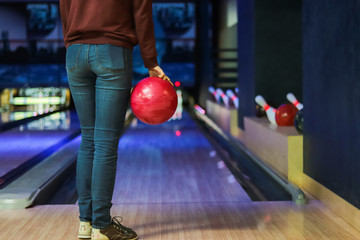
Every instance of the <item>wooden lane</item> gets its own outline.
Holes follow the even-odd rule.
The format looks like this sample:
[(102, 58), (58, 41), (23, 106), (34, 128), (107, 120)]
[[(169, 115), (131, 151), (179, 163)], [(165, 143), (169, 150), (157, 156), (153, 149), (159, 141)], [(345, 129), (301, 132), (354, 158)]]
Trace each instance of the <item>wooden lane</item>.
[[(79, 125), (78, 120), (75, 114), (70, 114), (70, 112), (60, 112), (43, 118), (38, 120), (33, 121), (27, 124), (23, 127), (14, 128), (4, 132), (0, 133), (1, 144), (0, 149), (0, 177), (3, 176), (17, 168), (28, 161), (41, 154), (50, 147), (54, 146), (78, 131), (79, 131)], [(52, 124), (56, 125), (59, 124), (58, 129), (54, 129)], [(41, 126), (44, 130), (33, 129)], [(60, 117), (60, 119), (53, 119), (55, 115)]]
[[(164, 126), (150, 126), (140, 125), (136, 128), (132, 128), (127, 131), (120, 140), (119, 149), (119, 158), (117, 168), (117, 173), (113, 201), (115, 203), (152, 203), (219, 202), (252, 201), (224, 164), (211, 145), (198, 129), (188, 115), (185, 115), (183, 120), (165, 124)], [(176, 136), (175, 131), (181, 129), (181, 136)]]
[[(333, 212), (318, 201), (312, 201), (307, 205), (299, 207), (289, 202), (243, 202), (233, 203), (194, 203), (172, 204), (115, 204), (112, 209), (112, 216), (120, 215), (124, 217), (124, 224), (133, 227), (143, 240), (157, 240), (161, 239), (168, 240), (237, 240), (241, 239), (288, 240), (315, 240), (319, 239), (334, 240), (352, 240), (359, 239), (360, 233), (347, 224)], [(46, 205), (23, 210), (0, 210), (0, 240), (15, 239), (40, 240), (66, 240), (77, 239), (78, 217), (78, 210), (76, 205)]]
[[(141, 240), (237, 240), (241, 239), (256, 240), (315, 240), (319, 239), (334, 240), (352, 240), (359, 239), (360, 233), (345, 222), (319, 201), (311, 200), (307, 205), (297, 206), (290, 202), (252, 202), (238, 183), (231, 176), (229, 170), (225, 168), (211, 146), (190, 121), (177, 124), (164, 124), (163, 129), (143, 127), (129, 129), (120, 141), (119, 157), (112, 212), (112, 216), (122, 216), (124, 220), (123, 224), (133, 228), (138, 232)], [(16, 239), (39, 240), (68, 240), (77, 239), (78, 221), (78, 205), (44, 205), (22, 210), (0, 210), (0, 240)], [(178, 138), (173, 132), (179, 129), (183, 132)]]

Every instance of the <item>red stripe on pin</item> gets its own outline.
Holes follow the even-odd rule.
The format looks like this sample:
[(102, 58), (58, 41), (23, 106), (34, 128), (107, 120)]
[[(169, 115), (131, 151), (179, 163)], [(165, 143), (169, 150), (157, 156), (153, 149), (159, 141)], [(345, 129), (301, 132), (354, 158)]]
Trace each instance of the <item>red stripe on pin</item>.
[(221, 95), (222, 98), (226, 96), (223, 92)]
[(264, 110), (266, 111), (271, 107), (267, 104), (264, 105)]
[(300, 101), (296, 100), (292, 103), (296, 106), (300, 103), (298, 102)]
[(234, 102), (237, 98), (235, 95), (231, 97), (231, 98)]

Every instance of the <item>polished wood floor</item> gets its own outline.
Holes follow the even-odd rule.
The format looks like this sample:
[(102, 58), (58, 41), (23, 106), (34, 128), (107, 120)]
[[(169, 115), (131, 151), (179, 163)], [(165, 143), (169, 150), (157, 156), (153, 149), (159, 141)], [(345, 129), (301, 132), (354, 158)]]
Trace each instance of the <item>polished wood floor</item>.
[[(117, 172), (113, 199), (113, 203), (153, 203), (220, 202), (251, 201), (248, 195), (236, 180), (217, 154), (212, 146), (190, 119), (166, 124), (163, 126), (153, 126), (151, 127), (140, 124), (136, 127), (129, 129), (121, 139), (119, 144)], [(181, 136), (175, 136), (176, 129), (181, 129)]]
[[(309, 240), (354, 240), (359, 239), (360, 233), (347, 224), (333, 212), (317, 201), (312, 201), (306, 206), (298, 207), (288, 202), (253, 202), (223, 203), (194, 203), (172, 204), (114, 204), (112, 211), (113, 216), (120, 215), (124, 217), (124, 224), (133, 227), (143, 240), (212, 240), (232, 240), (247, 239), (256, 240), (260, 239), (267, 240), (298, 240), (302, 239)], [(0, 210), (0, 240), (16, 239), (37, 240), (66, 240), (77, 239), (78, 217), (77, 219), (78, 210), (76, 205), (45, 205), (23, 210)]]
[[(319, 201), (311, 200), (306, 206), (297, 206), (290, 202), (253, 202), (234, 178), (206, 139), (187, 115), (187, 120), (162, 125), (161, 127), (147, 127), (141, 124), (128, 130), (120, 141), (116, 181), (113, 200), (112, 216), (122, 216), (124, 220), (123, 224), (133, 228), (138, 232), (141, 240), (239, 240), (243, 239), (256, 240), (262, 239), (267, 240), (353, 240), (360, 239), (360, 234)], [(22, 210), (0, 210), (0, 240), (20, 239), (33, 240), (68, 240), (77, 239), (78, 221), (78, 206), (74, 205), (44, 205)], [(174, 135), (177, 130), (181, 130), (181, 136)]]
[[(65, 119), (56, 120), (58, 119), (53, 120), (51, 115), (38, 120), (35, 120), (23, 126), (17, 127), (0, 133), (0, 137), (2, 145), (0, 147), (0, 178), (42, 153), (46, 150), (60, 142), (78, 131), (80, 127), (77, 117), (72, 117), (70, 112), (55, 113), (62, 117)], [(60, 120), (67, 121), (69, 122), (67, 130), (61, 129)], [(53, 123), (57, 121), (59, 122), (59, 126)], [(39, 128), (44, 128), (44, 130), (39, 130)]]

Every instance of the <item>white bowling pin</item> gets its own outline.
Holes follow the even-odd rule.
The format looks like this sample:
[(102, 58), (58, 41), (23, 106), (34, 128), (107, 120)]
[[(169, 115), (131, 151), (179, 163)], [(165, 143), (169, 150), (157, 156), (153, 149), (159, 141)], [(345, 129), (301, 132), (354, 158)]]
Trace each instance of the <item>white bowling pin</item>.
[(175, 114), (176, 114), (177, 119), (182, 119), (183, 107), (183, 99), (181, 90), (177, 90), (176, 93), (177, 91), (178, 99), (178, 104), (177, 109)]
[(226, 92), (227, 96), (233, 101), (235, 108), (237, 108), (238, 110), (239, 104), (239, 100), (238, 98), (231, 89), (228, 89)]
[(287, 99), (299, 110), (303, 109), (303, 104), (302, 104), (298, 101), (293, 93), (288, 93), (287, 95)]
[(214, 87), (210, 86), (208, 89), (209, 92), (213, 95), (215, 95), (215, 91)]
[(225, 94), (221, 88), (217, 88), (216, 91), (218, 96), (220, 96), (220, 98), (221, 98), (223, 102), (226, 107), (229, 107), (229, 99), (227, 95)]
[(175, 112), (170, 120), (180, 120), (182, 117), (183, 108), (183, 104), (182, 91), (180, 90), (176, 90), (176, 91), (178, 98), (178, 104)]
[(271, 124), (277, 125), (275, 118), (276, 109), (268, 105), (264, 98), (260, 95), (257, 95), (255, 99), (256, 103), (263, 107), (267, 115), (267, 117)]
[(210, 86), (208, 89), (211, 94), (212, 94), (215, 99), (216, 102), (219, 103), (220, 103), (220, 96), (218, 96), (216, 91), (215, 91), (214, 87)]

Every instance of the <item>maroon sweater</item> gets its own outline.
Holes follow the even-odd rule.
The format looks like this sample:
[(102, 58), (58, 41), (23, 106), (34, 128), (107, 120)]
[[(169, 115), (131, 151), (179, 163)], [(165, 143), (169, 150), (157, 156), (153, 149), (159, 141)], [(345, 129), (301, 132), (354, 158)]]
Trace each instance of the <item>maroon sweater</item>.
[(154, 28), (152, 16), (152, 0), (64, 0), (60, 0), (60, 11), (63, 24), (64, 39), (66, 47), (75, 43), (98, 44), (109, 44), (126, 47), (132, 49), (135, 45), (139, 44), (143, 60), (146, 68), (151, 68), (158, 65), (156, 57), (157, 55), (155, 45)]

